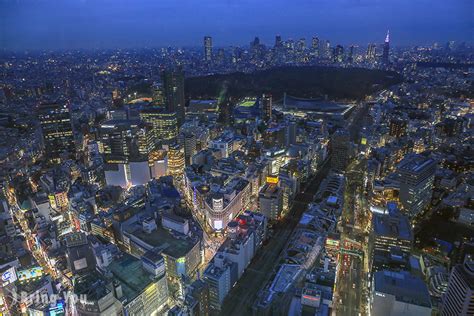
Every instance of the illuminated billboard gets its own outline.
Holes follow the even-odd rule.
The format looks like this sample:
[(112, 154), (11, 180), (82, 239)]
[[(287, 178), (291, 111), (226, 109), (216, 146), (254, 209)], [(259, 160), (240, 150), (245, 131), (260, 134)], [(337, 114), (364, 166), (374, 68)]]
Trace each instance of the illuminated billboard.
[(339, 240), (336, 240), (331, 238), (327, 238), (326, 241), (326, 247), (332, 248), (330, 247), (338, 248), (340, 244)]
[(278, 184), (279, 179), (278, 176), (267, 176), (266, 178), (266, 182), (270, 184)]
[(39, 267), (35, 267), (28, 269), (22, 270), (17, 272), (17, 276), (19, 281), (26, 281), (31, 279), (35, 279), (40, 277), (44, 275), (44, 273), (43, 268), (38, 266)]
[(16, 281), (17, 279), (17, 275), (15, 267), (11, 267), (1, 273), (1, 284), (2, 286), (6, 286)]

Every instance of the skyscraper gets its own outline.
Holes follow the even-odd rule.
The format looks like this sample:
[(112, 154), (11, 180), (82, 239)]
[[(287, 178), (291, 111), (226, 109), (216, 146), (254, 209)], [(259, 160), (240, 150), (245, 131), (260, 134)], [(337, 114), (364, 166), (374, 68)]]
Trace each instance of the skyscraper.
[(262, 110), (263, 118), (266, 122), (272, 118), (272, 96), (268, 94), (264, 94), (261, 101), (262, 103)]
[(275, 40), (275, 48), (279, 48), (283, 46), (282, 39), (280, 35), (276, 35)]
[(331, 137), (331, 167), (337, 170), (344, 171), (349, 163), (350, 155), (350, 136), (348, 132), (344, 130), (337, 130)]
[(209, 62), (212, 61), (212, 37), (210, 36), (205, 36), (204, 39), (204, 52), (205, 60)]
[(352, 44), (349, 49), (348, 57), (347, 59), (349, 63), (352, 63), (353, 61), (355, 48)]
[(397, 169), (400, 175), (400, 189), (399, 198), (402, 205), (409, 215), (414, 216), (421, 212), (424, 208), (430, 204), (432, 195), (434, 177), (436, 169), (436, 163), (432, 158), (428, 158), (421, 155), (414, 154), (408, 156), (401, 161)]
[(178, 133), (178, 123), (177, 116), (176, 112), (172, 112), (164, 111), (158, 108), (146, 108), (140, 112), (140, 116), (141, 120), (151, 125), (155, 141), (163, 143), (169, 143), (175, 141), (177, 137)]
[(330, 58), (331, 51), (331, 47), (330, 42), (329, 40), (326, 40), (324, 47), (324, 56), (328, 58)]
[(151, 130), (141, 122), (137, 120), (109, 120), (102, 123), (99, 127), (99, 139), (101, 150), (104, 155), (105, 162), (111, 164), (126, 164), (130, 162), (130, 160), (148, 160), (148, 155), (154, 147), (154, 139)]
[(300, 38), (297, 43), (297, 50), (300, 52), (304, 52), (306, 49), (306, 39), (304, 38)]
[(192, 161), (192, 156), (196, 153), (197, 141), (196, 136), (194, 133), (186, 132), (181, 135), (182, 139), (181, 140), (183, 149), (184, 147), (185, 163), (186, 165), (190, 165)]
[(182, 148), (177, 144), (174, 144), (169, 146), (168, 151), (168, 174), (172, 176), (173, 176), (174, 180), (179, 181), (180, 181), (183, 175), (185, 166), (185, 156)]
[(462, 264), (456, 265), (452, 270), (448, 284), (448, 288), (443, 299), (442, 316), (457, 315), (474, 315), (474, 262), (469, 258)]
[(319, 38), (315, 36), (312, 39), (312, 45), (311, 43), (312, 52), (316, 55), (320, 55), (318, 54), (319, 52)]
[(389, 51), (390, 47), (389, 42), (389, 31), (387, 31), (387, 33), (383, 47), (382, 62), (384, 63), (388, 63), (389, 61)]
[(337, 45), (335, 49), (335, 53), (334, 60), (336, 62), (343, 62), (344, 60), (344, 49), (342, 45)]
[(45, 151), (46, 156), (53, 161), (59, 161), (62, 153), (67, 152), (71, 154), (75, 152), (75, 146), (70, 115), (68, 107), (65, 103), (53, 102), (55, 103), (42, 103), (38, 108), (38, 116), (40, 123), (42, 132)]
[(178, 125), (179, 126), (184, 122), (185, 118), (185, 106), (184, 83), (184, 72), (179, 69), (175, 71), (164, 71), (162, 74), (163, 89), (164, 91), (166, 110), (170, 112), (176, 112), (177, 115)]
[(372, 61), (375, 59), (376, 55), (376, 45), (372, 43), (371, 42), (368, 46), (366, 55), (366, 59)]

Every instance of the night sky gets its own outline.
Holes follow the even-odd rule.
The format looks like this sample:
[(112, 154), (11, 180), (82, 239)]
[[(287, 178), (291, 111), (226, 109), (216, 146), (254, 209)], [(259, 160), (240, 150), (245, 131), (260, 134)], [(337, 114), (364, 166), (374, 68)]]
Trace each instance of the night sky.
[(0, 0), (0, 47), (8, 50), (31, 49), (117, 48), (122, 47), (202, 46), (203, 35), (212, 35), (215, 46), (246, 45), (257, 35), (265, 44), (273, 45), (275, 35), (280, 34), (284, 39), (305, 37), (309, 43), (313, 35), (330, 40), (332, 44), (358, 44), (365, 45), (369, 42), (383, 43), (386, 31), (390, 29), (392, 45), (422, 45), (437, 42), (444, 44), (448, 40), (474, 42), (474, 0), (276, 0), (61, 0)]

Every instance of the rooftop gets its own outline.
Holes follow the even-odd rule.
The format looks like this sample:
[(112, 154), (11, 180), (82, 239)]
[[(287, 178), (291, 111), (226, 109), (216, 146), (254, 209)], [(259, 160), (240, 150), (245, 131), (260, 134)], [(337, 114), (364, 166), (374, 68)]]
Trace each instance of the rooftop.
[(397, 301), (404, 302), (410, 304), (427, 307), (431, 307), (431, 302), (428, 290), (424, 282), (420, 278), (416, 277), (405, 271), (400, 272), (382, 271), (375, 272), (374, 279), (375, 291), (378, 292), (394, 295)]
[(117, 259), (113, 260), (109, 267), (108, 267), (114, 276), (114, 278), (120, 282), (122, 287), (123, 293), (128, 299), (130, 302), (136, 297), (152, 282), (153, 278), (148, 272), (143, 269), (141, 260), (137, 259), (131, 255), (125, 254), (123, 256)]
[(396, 238), (408, 240), (412, 240), (413, 236), (409, 221), (407, 217), (398, 213), (396, 216), (385, 215), (379, 214), (375, 214), (373, 221), (374, 225), (374, 231), (376, 235), (381, 236), (388, 236)]
[(180, 258), (186, 256), (191, 249), (195, 246), (198, 241), (192, 241), (188, 239), (179, 239), (163, 228), (159, 227), (155, 230), (150, 233), (144, 232), (141, 227), (129, 232), (133, 235), (142, 240), (153, 247), (157, 247), (163, 249), (163, 253), (170, 256), (174, 258)]

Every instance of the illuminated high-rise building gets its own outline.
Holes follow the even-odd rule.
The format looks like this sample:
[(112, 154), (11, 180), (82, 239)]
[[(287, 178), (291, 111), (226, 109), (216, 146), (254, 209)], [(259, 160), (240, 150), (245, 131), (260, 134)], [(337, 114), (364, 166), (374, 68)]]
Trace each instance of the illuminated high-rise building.
[(349, 133), (345, 130), (337, 130), (331, 137), (330, 146), (331, 144), (331, 164), (332, 168), (340, 171), (344, 171), (349, 163), (350, 158), (351, 154), (351, 146), (350, 137)]
[(181, 179), (184, 173), (185, 163), (185, 157), (184, 152), (181, 147), (177, 144), (173, 144), (168, 147), (168, 174), (174, 177), (176, 181)]
[(183, 149), (184, 147), (185, 160), (185, 164), (189, 166), (192, 162), (192, 156), (197, 152), (196, 147), (197, 149), (197, 143), (196, 134), (189, 132), (185, 132), (180, 134), (180, 144), (181, 142)]
[(463, 264), (459, 264), (453, 267), (448, 284), (448, 288), (443, 299), (443, 305), (441, 315), (445, 316), (454, 315), (474, 315), (474, 258), (467, 258)]
[(153, 103), (157, 105), (163, 106), (165, 105), (165, 101), (163, 89), (161, 84), (155, 83), (152, 88), (153, 90), (153, 96), (152, 94)]
[(344, 49), (342, 45), (337, 45), (334, 51), (334, 61), (339, 63), (344, 61)]
[(436, 161), (431, 158), (425, 157), (421, 155), (414, 154), (408, 156), (401, 161), (397, 169), (400, 175), (400, 189), (399, 198), (402, 205), (409, 215), (414, 216), (421, 212), (426, 207), (430, 204), (432, 195), (434, 178), (436, 169)]
[(140, 160), (147, 159), (148, 155), (154, 148), (154, 139), (150, 128), (139, 121), (135, 120), (110, 120), (103, 123), (99, 126), (99, 137), (100, 149), (104, 156), (105, 163), (127, 163), (131, 160)]
[(172, 112), (164, 111), (158, 108), (146, 108), (140, 112), (140, 116), (141, 120), (151, 125), (152, 131), (154, 135), (155, 141), (162, 143), (170, 143), (175, 141), (177, 137), (178, 133), (178, 123), (177, 116), (176, 112)]
[(272, 117), (272, 96), (268, 94), (264, 94), (262, 97), (261, 101), (262, 103), (262, 110), (263, 118), (267, 123)]
[(64, 103), (54, 102), (56, 103), (44, 103), (39, 105), (38, 110), (38, 117), (40, 122), (43, 138), (45, 153), (48, 158), (53, 161), (59, 161), (62, 153), (67, 153), (71, 154), (75, 152), (75, 146), (73, 134), (70, 114), (68, 106)]
[(389, 40), (389, 31), (387, 31), (387, 32), (383, 47), (382, 60), (382, 62), (387, 63), (389, 62), (389, 51), (390, 47)]
[(282, 190), (277, 184), (271, 183), (266, 183), (262, 188), (259, 193), (258, 200), (259, 211), (267, 218), (270, 220), (277, 220), (280, 218), (283, 207)]
[(298, 40), (297, 45), (297, 50), (300, 52), (302, 52), (306, 50), (306, 39), (304, 38), (302, 38)]
[(318, 37), (314, 36), (312, 39), (312, 42), (311, 47), (314, 54), (318, 55), (320, 46), (320, 42)]
[(212, 61), (212, 37), (208, 36), (205, 36), (204, 39), (204, 52), (205, 60), (209, 62)]
[(165, 101), (165, 105), (168, 112), (176, 112), (177, 115), (178, 125), (179, 126), (184, 122), (185, 118), (185, 105), (184, 82), (184, 72), (179, 69), (175, 71), (164, 71), (162, 74), (162, 85), (164, 93)]
[(407, 131), (407, 121), (402, 119), (397, 118), (390, 120), (389, 131), (389, 135), (398, 138), (405, 136)]
[(376, 56), (376, 45), (372, 43), (371, 42), (368, 46), (366, 55), (366, 59), (372, 61), (374, 61)]
[(331, 45), (329, 40), (326, 40), (324, 47), (324, 56), (328, 58), (330, 58), (331, 50)]

